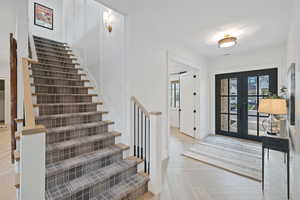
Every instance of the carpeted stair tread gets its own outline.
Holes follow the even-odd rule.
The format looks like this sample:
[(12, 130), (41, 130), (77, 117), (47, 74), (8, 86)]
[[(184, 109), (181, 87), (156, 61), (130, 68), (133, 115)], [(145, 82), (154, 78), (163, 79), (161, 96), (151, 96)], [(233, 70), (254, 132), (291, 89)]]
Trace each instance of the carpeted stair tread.
[(39, 120), (52, 119), (63, 118), (74, 117), (85, 116), (99, 114), (108, 114), (108, 112), (106, 111), (97, 111), (93, 112), (88, 112), (72, 113), (61, 114), (47, 115), (38, 116), (34, 119)]
[(39, 62), (44, 63), (40, 61), (42, 60), (45, 61), (55, 62), (69, 65), (80, 65), (80, 63), (77, 63), (69, 62), (61, 60), (53, 59), (48, 59), (50, 58), (39, 56), (41, 57), (38, 57)]
[[(38, 68), (34, 67), (33, 68), (29, 67), (29, 69), (35, 71), (39, 71), (53, 73), (62, 74), (69, 75), (78, 76), (76, 75), (82, 76), (86, 76), (86, 74), (80, 73), (73, 73), (62, 71), (49, 70), (43, 69)], [(78, 69), (79, 71), (79, 68), (72, 68), (72, 70), (76, 69), (76, 70)], [(59, 68), (61, 68), (60, 66)]]
[(146, 177), (139, 174), (136, 174), (132, 176), (127, 178), (126, 178), (118, 184), (114, 186), (108, 191), (101, 193), (95, 197), (90, 200), (120, 200), (125, 199), (128, 195), (141, 187), (146, 184), (149, 180), (150, 179)]
[(96, 94), (63, 94), (57, 93), (59, 94), (53, 93), (34, 93), (31, 95), (36, 96), (67, 96), (78, 97), (76, 96), (81, 97), (88, 97), (99, 96)]
[(36, 38), (34, 40), (36, 45), (37, 44), (45, 44), (53, 46), (62, 47), (70, 47), (65, 43), (55, 42), (47, 40), (43, 40)]
[(68, 55), (74, 56), (74, 54), (70, 52), (72, 52), (72, 50), (70, 49), (54, 50), (48, 48), (42, 47), (36, 47), (36, 51), (45, 51), (51, 53), (57, 54)]
[(30, 77), (35, 78), (45, 79), (56, 80), (61, 80), (70, 81), (85, 82), (89, 82), (89, 80), (72, 79), (65, 78), (55, 77), (44, 76), (38, 75), (30, 75)]
[(122, 161), (118, 161), (106, 167), (98, 169), (99, 170), (89, 172), (89, 173), (84, 176), (81, 177), (64, 184), (54, 186), (54, 187), (47, 191), (47, 200), (58, 200), (69, 197), (76, 193), (93, 186), (104, 181), (117, 174), (126, 171), (131, 168), (136, 166), (136, 163), (133, 161), (124, 160)]
[(34, 40), (38, 40), (51, 42), (59, 44), (65, 45), (68, 43), (58, 41), (52, 40), (48, 38), (43, 38), (35, 35), (33, 36)]
[(47, 145), (47, 152), (49, 152), (57, 150), (62, 150), (68, 148), (69, 148), (94, 142), (103, 140), (114, 137), (121, 136), (121, 133), (117, 132), (105, 132), (107, 133), (96, 134), (98, 135), (80, 137), (78, 138), (69, 140), (62, 142), (50, 144)]
[(143, 163), (144, 161), (144, 160), (135, 156), (132, 156), (128, 157), (124, 160), (133, 160), (137, 162), (139, 164)]
[(89, 103), (58, 103), (42, 104), (34, 104), (34, 107), (49, 106), (75, 106), (90, 105), (95, 105), (93, 104), (101, 105), (104, 103), (100, 102), (91, 102)]
[(93, 87), (87, 86), (80, 86), (64, 85), (57, 85), (41, 84), (37, 84), (33, 83), (30, 85), (34, 86), (45, 87), (51, 87), (66, 88), (72, 88), (87, 89), (93, 89)]
[(35, 43), (39, 49), (40, 45), (41, 46), (45, 48), (50, 48), (58, 50), (62, 51), (61, 50), (67, 51), (65, 50), (69, 50), (70, 49), (66, 46), (58, 46), (45, 43), (37, 41), (35, 41)]
[(55, 174), (57, 174), (75, 167), (85, 165), (83, 164), (88, 164), (96, 160), (115, 154), (125, 151), (117, 146), (114, 145), (107, 147), (100, 150), (84, 154), (82, 154), (78, 156), (64, 160), (53, 163), (47, 164), (46, 167), (46, 176), (51, 176)]
[(110, 125), (114, 124), (114, 122), (109, 120), (104, 120), (106, 121), (102, 121), (89, 123), (74, 125), (61, 127), (51, 128), (46, 129), (46, 133), (48, 134), (62, 132), (66, 131), (77, 130), (89, 128), (102, 126), (106, 125)]
[(71, 57), (70, 58), (71, 54), (68, 54), (68, 56), (55, 55), (56, 54), (47, 53), (44, 51), (41, 52), (39, 51), (37, 52), (38, 56), (42, 55), (42, 57), (51, 57), (63, 59), (77, 60), (77, 58), (75, 57)]
[(45, 63), (37, 63), (39, 64), (35, 64), (32, 66), (37, 65), (44, 66), (57, 68), (61, 68), (66, 69), (73, 70), (77, 69), (75, 70), (79, 70), (83, 71), (83, 68), (68, 67), (57, 65)]
[(66, 49), (70, 48), (70, 47), (66, 45), (56, 44), (48, 42), (38, 41), (40, 40), (35, 40), (35, 44), (39, 46), (39, 45), (42, 46), (49, 48), (55, 48)]

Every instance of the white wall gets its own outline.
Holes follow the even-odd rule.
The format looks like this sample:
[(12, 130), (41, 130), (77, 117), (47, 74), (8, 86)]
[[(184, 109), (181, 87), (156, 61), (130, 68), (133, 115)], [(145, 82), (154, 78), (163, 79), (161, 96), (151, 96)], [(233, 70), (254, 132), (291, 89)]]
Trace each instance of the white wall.
[[(160, 1), (156, 0), (152, 1), (140, 0), (131, 4), (132, 6), (128, 14), (128, 43), (129, 51), (127, 67), (127, 74), (129, 82), (130, 94), (135, 96), (151, 111), (162, 111), (162, 128), (163, 158), (168, 158), (168, 133), (169, 129), (168, 118), (168, 85), (167, 52), (169, 50), (177, 56), (185, 59), (197, 66), (205, 69), (206, 67), (205, 59), (195, 52), (189, 50), (189, 48), (180, 45), (178, 38), (176, 38), (176, 30), (175, 32), (169, 27), (175, 23), (172, 18), (169, 18), (168, 9), (174, 8), (175, 9), (179, 8), (182, 3), (170, 6), (168, 1)], [(181, 24), (178, 24), (178, 29), (182, 28)], [(203, 71), (203, 76), (206, 77), (205, 70)]]
[[(170, 0), (166, 1), (154, 0), (150, 1), (144, 0), (96, 0), (102, 2), (107, 6), (117, 10), (126, 15), (126, 52), (125, 56), (126, 60), (126, 67), (125, 74), (127, 87), (126, 92), (128, 94), (126, 98), (128, 100), (130, 96), (136, 96), (145, 106), (149, 111), (160, 111), (163, 113), (162, 120), (162, 138), (164, 147), (163, 152), (163, 158), (168, 157), (168, 94), (168, 84), (167, 51), (170, 51), (178, 57), (183, 58), (191, 63), (190, 67), (194, 65), (201, 68), (201, 79), (203, 92), (207, 90), (207, 80), (206, 63), (205, 59), (196, 52), (190, 50), (190, 48), (182, 45), (184, 38), (179, 37), (176, 33), (178, 30), (182, 30), (182, 23), (176, 23), (183, 6), (182, 1), (178, 1)], [(204, 103), (202, 120), (206, 120), (208, 110), (206, 111), (208, 99), (208, 95), (204, 93), (201, 97)], [(127, 102), (127, 111), (130, 105)], [(174, 16), (178, 17), (175, 21)], [(173, 15), (169, 14), (171, 10)], [(206, 127), (202, 127), (204, 131)], [(194, 6), (189, 4), (186, 5)]]
[(210, 89), (209, 87), (210, 95), (210, 106), (209, 104), (211, 114), (210, 119), (210, 131), (213, 135), (215, 132), (215, 75), (218, 74), (234, 72), (247, 71), (263, 69), (272, 68), (278, 68), (278, 90), (283, 84), (285, 79), (286, 61), (286, 48), (285, 44), (277, 46), (264, 48), (258, 50), (229, 56), (225, 56), (219, 57), (212, 59), (210, 59), (209, 64), (210, 73), (209, 77), (210, 81)]
[[(130, 96), (136, 96), (145, 106), (150, 111), (161, 111), (163, 114), (162, 138), (164, 147), (163, 152), (163, 157), (166, 158), (168, 153), (168, 143), (167, 139), (168, 133), (168, 80), (167, 57), (167, 51), (171, 50), (173, 54), (185, 59), (197, 66), (203, 69), (202, 77), (204, 82), (207, 77), (205, 59), (199, 55), (178, 44), (177, 38), (169, 37), (173, 35), (173, 31), (164, 25), (173, 23), (171, 19), (166, 23), (157, 16), (164, 17), (166, 12), (157, 12), (162, 1), (137, 1), (133, 2), (125, 1), (100, 1), (113, 8), (115, 8), (122, 13), (126, 13), (125, 26), (126, 32), (124, 42), (126, 46), (125, 59), (126, 57), (126, 69), (122, 69), (123, 65), (116, 60), (106, 61), (102, 59), (103, 74), (89, 66), (85, 66), (94, 73), (92, 73), (98, 83), (103, 91), (106, 87), (109, 92), (101, 91), (104, 96), (110, 96), (105, 99), (112, 100), (112, 106), (108, 110), (113, 112), (114, 107), (121, 110), (116, 110), (116, 117), (123, 117), (123, 120), (116, 118), (111, 118), (117, 122), (125, 123), (128, 131), (129, 119), (129, 100)], [(64, 9), (64, 16), (75, 11), (77, 16), (66, 21), (64, 26), (66, 32), (65, 39), (69, 38), (73, 38), (72, 43), (74, 48), (79, 54), (84, 61), (87, 55), (83, 42), (79, 41), (88, 41), (90, 36), (90, 43), (100, 41), (88, 34), (87, 27), (84, 22), (89, 15), (94, 16), (94, 22), (95, 20), (94, 12), (90, 8), (87, 16), (84, 5), (90, 0), (82, 0), (78, 1), (64, 0), (64, 5), (69, 4), (66, 11)], [(104, 53), (111, 48), (120, 48), (118, 44), (112, 44), (120, 40), (119, 36), (113, 35), (118, 32), (113, 30), (112, 38), (103, 37), (107, 46), (101, 46)], [(99, 26), (94, 25), (98, 30), (102, 30), (101, 21), (102, 17), (99, 13)], [(122, 104), (115, 106), (118, 102), (125, 103), (125, 108), (119, 109)], [(103, 84), (98, 80), (102, 75), (104, 80)], [(101, 49), (95, 49), (94, 53), (100, 51), (100, 60), (101, 58)], [(114, 22), (113, 28), (122, 23)], [(118, 116), (124, 112), (119, 112), (124, 110), (125, 116)], [(163, 29), (157, 29), (156, 25), (163, 27)], [(122, 102), (121, 94), (126, 99)], [(202, 96), (207, 99), (207, 94)], [(121, 63), (122, 57), (119, 53), (120, 59)], [(103, 56), (103, 58), (109, 58), (109, 56)], [(96, 75), (100, 73), (99, 77)], [(111, 77), (110, 81), (108, 77)]]
[(64, 0), (64, 12), (63, 16), (64, 20), (64, 40), (71, 44), (76, 56), (79, 56), (82, 67), (86, 69), (90, 78), (94, 81), (95, 85), (98, 89), (97, 94), (101, 95), (100, 99), (104, 101), (104, 107), (110, 114), (106, 117), (115, 122), (114, 130), (122, 132), (122, 141), (128, 143), (129, 143), (128, 120), (127, 116), (128, 112), (126, 106), (129, 100), (129, 96), (125, 97), (126, 93), (125, 52), (125, 17), (117, 12), (113, 12), (114, 19), (113, 22), (113, 30), (111, 34), (104, 28), (103, 21), (103, 12), (108, 10), (106, 7), (95, 1), (91, 0), (79, 0), (75, 1), (71, 0)]
[[(51, 39), (58, 41), (63, 41), (62, 34), (63, 36), (62, 21), (62, 14), (63, 16), (62, 9), (63, 1), (61, 0), (30, 0), (28, 1), (29, 5), (29, 22), (30, 30), (33, 35), (35, 35)], [(45, 6), (53, 9), (54, 10), (53, 29), (54, 30), (50, 30), (39, 26), (34, 25), (34, 3), (38, 3)]]
[(300, 95), (299, 91), (300, 87), (300, 34), (300, 15), (299, 11), (300, 7), (300, 3), (298, 0), (294, 0), (293, 12), (288, 43), (287, 48), (287, 66), (288, 68), (292, 62), (296, 63), (296, 127), (295, 132), (292, 132), (292, 136), (294, 140), (295, 148), (293, 151), (292, 167), (291, 182), (292, 192), (291, 192), (293, 200), (300, 199), (300, 193), (299, 189), (300, 185), (300, 168), (299, 170), (300, 162), (300, 131), (299, 133), (300, 127)]
[(9, 34), (11, 33), (15, 33), (16, 25), (16, 0), (12, 0), (8, 1), (3, 1), (1, 2), (0, 13), (0, 28), (1, 26), (0, 36), (0, 79), (5, 79), (6, 83), (5, 94), (6, 100), (5, 98), (6, 103), (5, 107), (7, 108), (5, 111), (5, 121), (7, 124), (10, 123), (10, 83), (10, 62), (9, 64), (10, 58), (9, 59), (10, 53), (10, 45)]

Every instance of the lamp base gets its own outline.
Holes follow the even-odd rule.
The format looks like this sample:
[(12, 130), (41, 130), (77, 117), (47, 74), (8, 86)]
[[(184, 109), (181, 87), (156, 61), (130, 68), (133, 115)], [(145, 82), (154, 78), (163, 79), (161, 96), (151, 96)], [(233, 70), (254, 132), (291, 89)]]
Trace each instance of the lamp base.
[(271, 132), (267, 131), (267, 134), (270, 135), (277, 135), (277, 133), (273, 132)]

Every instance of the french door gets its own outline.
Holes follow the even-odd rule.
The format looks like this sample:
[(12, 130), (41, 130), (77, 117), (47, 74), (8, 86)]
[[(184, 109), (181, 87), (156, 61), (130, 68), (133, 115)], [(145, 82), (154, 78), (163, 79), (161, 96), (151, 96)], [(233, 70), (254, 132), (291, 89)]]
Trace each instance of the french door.
[(269, 96), (271, 94), (277, 94), (277, 69), (267, 69), (265, 70), (251, 71), (216, 75), (215, 79), (216, 91), (216, 134), (220, 134), (230, 136), (255, 140), (259, 140), (259, 137), (264, 130), (263, 123), (268, 117), (268, 115), (256, 112), (258, 111), (259, 99)]

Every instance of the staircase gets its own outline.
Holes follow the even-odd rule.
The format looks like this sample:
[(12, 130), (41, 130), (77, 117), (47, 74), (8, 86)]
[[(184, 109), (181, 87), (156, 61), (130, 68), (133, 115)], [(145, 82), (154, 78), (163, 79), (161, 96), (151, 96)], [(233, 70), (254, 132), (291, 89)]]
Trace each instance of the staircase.
[(114, 122), (103, 120), (103, 115), (108, 113), (99, 110), (101, 103), (94, 100), (96, 95), (89, 92), (94, 88), (86, 86), (89, 81), (82, 78), (85, 77), (80, 66), (69, 47), (66, 44), (35, 36), (34, 37), (35, 46), (39, 63), (31, 65), (32, 75), (33, 81), (32, 85), (35, 89), (33, 96), (35, 96), (37, 102), (34, 106), (38, 111), (38, 115), (35, 120), (37, 124), (44, 125), (46, 129), (46, 200), (126, 200), (137, 199), (142, 195), (147, 192), (149, 179), (147, 174), (137, 172), (137, 165), (144, 161), (135, 157), (130, 157), (123, 159), (123, 152), (129, 149), (129, 146), (115, 143), (115, 138), (122, 135), (120, 133), (110, 130)]

